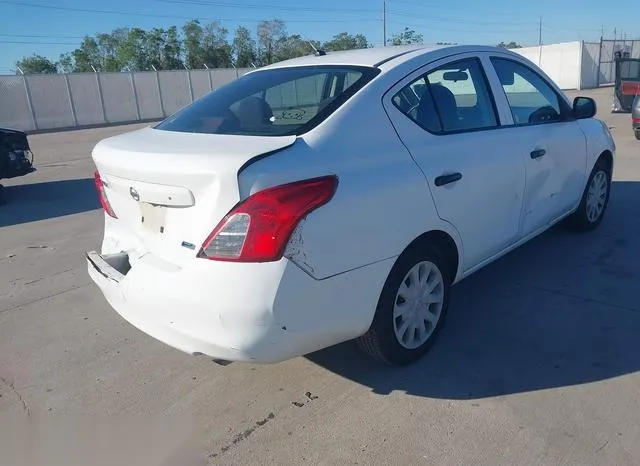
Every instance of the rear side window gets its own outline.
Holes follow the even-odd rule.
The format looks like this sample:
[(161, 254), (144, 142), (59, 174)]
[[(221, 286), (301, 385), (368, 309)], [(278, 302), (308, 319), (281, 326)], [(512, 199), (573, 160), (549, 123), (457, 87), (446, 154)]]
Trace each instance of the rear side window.
[(169, 131), (220, 134), (273, 136), (302, 134), (318, 124), (325, 119), (380, 72), (376, 68), (343, 66), (310, 66), (263, 70), (248, 74), (206, 95), (160, 123), (154, 128)]
[(433, 133), (442, 133), (470, 131), (497, 127), (497, 117), (487, 82), (478, 59), (466, 59), (444, 65), (424, 75), (404, 88), (394, 96), (393, 103), (405, 114), (426, 130)]
[(550, 85), (542, 77), (526, 66), (511, 60), (498, 58), (492, 58), (491, 60), (505, 93), (510, 106), (515, 125), (522, 125), (555, 122), (562, 120), (562, 112), (559, 97)]

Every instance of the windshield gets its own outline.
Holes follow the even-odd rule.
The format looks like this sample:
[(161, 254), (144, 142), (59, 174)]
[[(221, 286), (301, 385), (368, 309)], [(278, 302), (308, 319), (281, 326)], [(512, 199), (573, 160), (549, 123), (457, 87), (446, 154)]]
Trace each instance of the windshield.
[(247, 74), (218, 89), (213, 91), (156, 125), (156, 129), (169, 131), (237, 135), (276, 136), (302, 134), (323, 121), (358, 90), (377, 75), (379, 70), (368, 67), (340, 66), (310, 66), (263, 70)]
[(625, 60), (620, 62), (619, 67), (620, 78), (627, 80), (629, 79), (634, 80), (640, 80), (640, 60)]

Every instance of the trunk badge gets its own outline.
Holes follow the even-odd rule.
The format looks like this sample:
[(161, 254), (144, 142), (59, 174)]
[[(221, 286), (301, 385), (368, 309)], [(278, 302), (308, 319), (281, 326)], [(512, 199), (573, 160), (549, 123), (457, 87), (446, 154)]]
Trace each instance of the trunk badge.
[(132, 187), (131, 186), (129, 192), (131, 197), (136, 201), (138, 201), (140, 200), (140, 196), (138, 192)]

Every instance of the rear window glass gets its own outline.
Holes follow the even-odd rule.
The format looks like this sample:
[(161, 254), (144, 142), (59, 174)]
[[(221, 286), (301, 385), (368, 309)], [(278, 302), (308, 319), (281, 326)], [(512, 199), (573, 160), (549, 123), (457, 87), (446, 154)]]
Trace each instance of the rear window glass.
[(208, 94), (156, 125), (156, 129), (169, 131), (220, 134), (274, 136), (302, 134), (318, 124), (325, 119), (356, 92), (380, 72), (376, 68), (344, 66), (310, 66), (257, 71), (246, 75)]
[(634, 61), (624, 61), (620, 63), (620, 75), (621, 79), (627, 79), (640, 80), (640, 61)]

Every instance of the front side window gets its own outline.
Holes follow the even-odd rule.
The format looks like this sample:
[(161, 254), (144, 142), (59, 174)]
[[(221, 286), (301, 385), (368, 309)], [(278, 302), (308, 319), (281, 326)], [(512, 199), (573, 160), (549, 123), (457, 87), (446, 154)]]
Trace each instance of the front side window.
[(640, 80), (640, 60), (628, 60), (620, 62), (619, 70), (620, 78), (624, 80), (626, 79), (633, 80)]
[(493, 57), (491, 60), (506, 95), (516, 125), (522, 125), (555, 122), (562, 120), (561, 107), (559, 97), (550, 85), (540, 76), (528, 67), (511, 60)]
[(244, 76), (206, 95), (155, 126), (156, 129), (169, 131), (220, 134), (267, 136), (296, 135), (304, 133), (325, 119), (356, 92), (377, 75), (378, 71), (374, 68), (343, 66), (307, 66), (257, 71)]
[(423, 128), (433, 133), (442, 133), (468, 131), (497, 127), (497, 118), (486, 79), (482, 70), (481, 65), (477, 59), (466, 59), (442, 66), (424, 75), (401, 90), (393, 98), (393, 102), (399, 109)]

